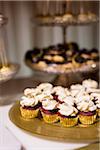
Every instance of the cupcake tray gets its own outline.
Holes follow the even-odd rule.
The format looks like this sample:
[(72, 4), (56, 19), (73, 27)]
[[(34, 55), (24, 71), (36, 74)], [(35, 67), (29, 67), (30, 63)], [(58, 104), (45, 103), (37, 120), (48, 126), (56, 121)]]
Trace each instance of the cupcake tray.
[(24, 130), (22, 131), (26, 131), (32, 135), (35, 136), (46, 139), (53, 140), (61, 141), (66, 142), (94, 142), (99, 141), (99, 121), (92, 125), (82, 125), (80, 124), (74, 127), (68, 127), (70, 128), (62, 127), (59, 123), (49, 124), (45, 123), (42, 119), (37, 118), (33, 119), (26, 119), (22, 118), (20, 112), (20, 108), (19, 101), (13, 105), (9, 112), (9, 117), (12, 122), (18, 127), (22, 129)]

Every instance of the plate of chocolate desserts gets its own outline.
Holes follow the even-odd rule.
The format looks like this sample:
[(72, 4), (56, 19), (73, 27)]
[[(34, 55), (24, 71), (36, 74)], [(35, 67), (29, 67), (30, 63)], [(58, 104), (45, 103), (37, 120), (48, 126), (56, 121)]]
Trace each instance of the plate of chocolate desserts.
[(98, 68), (99, 64), (99, 54), (98, 50), (94, 48), (89, 50), (90, 49), (84, 49), (86, 48), (80, 49), (76, 42), (70, 42), (72, 43), (68, 43), (62, 44), (52, 45), (48, 47), (42, 48), (35, 48), (32, 50), (27, 51), (25, 55), (25, 61), (26, 65), (30, 67), (32, 70), (43, 71), (50, 73), (60, 74), (63, 73), (79, 72), (92, 71)]

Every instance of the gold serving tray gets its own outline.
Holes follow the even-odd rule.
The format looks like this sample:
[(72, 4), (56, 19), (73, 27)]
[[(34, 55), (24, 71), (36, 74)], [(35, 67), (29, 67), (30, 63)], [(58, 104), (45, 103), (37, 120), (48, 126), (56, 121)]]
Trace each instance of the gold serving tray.
[(59, 123), (52, 124), (48, 124), (43, 121), (43, 120), (38, 118), (32, 119), (25, 119), (21, 117), (20, 111), (19, 107), (20, 108), (19, 102), (17, 102), (17, 103), (13, 105), (9, 112), (9, 116), (11, 121), (17, 126), (22, 129), (29, 132), (30, 133), (36, 136), (42, 137), (43, 138), (53, 140), (60, 140), (64, 142), (82, 142), (94, 142), (99, 141), (99, 124), (98, 122), (93, 125), (87, 126), (78, 125), (74, 127), (67, 128), (63, 127), (61, 127)]

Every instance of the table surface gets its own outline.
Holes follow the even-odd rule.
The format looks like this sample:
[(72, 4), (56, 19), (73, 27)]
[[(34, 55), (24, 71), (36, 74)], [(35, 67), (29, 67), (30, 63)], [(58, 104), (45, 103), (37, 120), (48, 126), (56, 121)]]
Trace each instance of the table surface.
[[(41, 81), (37, 81), (32, 78), (22, 78), (18, 79), (13, 79), (7, 82), (0, 85), (0, 101), (5, 101), (0, 104), (2, 104), (0, 107), (0, 116), (1, 120), (0, 127), (0, 132), (1, 136), (0, 141), (0, 150), (20, 150), (22, 149), (22, 145), (26, 150), (41, 150), (39, 149), (48, 150), (70, 150), (78, 148), (90, 144), (88, 143), (66, 143), (55, 141), (46, 140), (35, 136), (30, 135), (26, 132), (20, 129), (13, 124), (9, 119), (8, 114), (9, 110), (14, 102), (15, 102), (16, 98), (14, 98), (15, 94), (20, 95), (26, 87), (33, 87), (39, 84), (40, 82)], [(6, 103), (10, 105), (3, 105), (3, 104), (7, 104)], [(3, 98), (6, 97), (5, 99)]]

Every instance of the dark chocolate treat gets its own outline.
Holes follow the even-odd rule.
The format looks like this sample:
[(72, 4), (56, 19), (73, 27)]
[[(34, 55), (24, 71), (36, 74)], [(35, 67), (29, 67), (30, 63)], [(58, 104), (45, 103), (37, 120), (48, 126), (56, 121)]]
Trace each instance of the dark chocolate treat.
[(64, 46), (64, 44), (58, 44), (57, 46), (59, 50), (64, 49), (65, 49)]
[(52, 55), (52, 54), (56, 55), (60, 55), (64, 53), (64, 50), (62, 45), (60, 44), (53, 46), (49, 46), (48, 48), (44, 50), (45, 52), (45, 54), (49, 54)]
[(97, 57), (93, 58), (93, 61), (97, 62), (98, 60), (99, 62), (99, 54)]
[(84, 58), (79, 55), (78, 55), (75, 57), (75, 61), (79, 63), (83, 63), (87, 61), (88, 60)]
[(89, 52), (98, 53), (100, 52), (95, 48), (94, 48), (90, 50), (91, 51)]
[(41, 49), (35, 48), (33, 50), (29, 50), (26, 54), (25, 56), (25, 60), (29, 60), (33, 63), (34, 63), (38, 62), (41, 57), (42, 57), (43, 53), (43, 51)]
[(32, 62), (32, 50), (28, 50), (30, 51), (26, 52), (25, 57), (26, 60), (31, 60)]
[(73, 52), (78, 52), (79, 50), (79, 48), (77, 44), (78, 43), (72, 42), (68, 44), (68, 49), (75, 51)]
[(96, 111), (90, 111), (86, 112), (80, 111), (79, 114), (86, 116), (91, 116), (96, 114)]
[(79, 53), (82, 54), (90, 54), (90, 51), (88, 49), (84, 48), (82, 49), (80, 49)]

